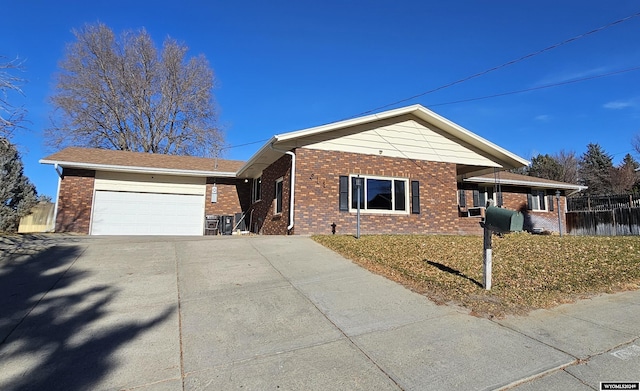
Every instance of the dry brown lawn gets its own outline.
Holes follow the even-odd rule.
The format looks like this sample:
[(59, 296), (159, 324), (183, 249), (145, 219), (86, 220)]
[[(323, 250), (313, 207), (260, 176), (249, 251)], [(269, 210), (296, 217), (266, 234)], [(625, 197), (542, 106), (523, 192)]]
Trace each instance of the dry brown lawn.
[(477, 316), (500, 317), (509, 314), (524, 314), (534, 309), (547, 308), (594, 295), (640, 288), (640, 237), (605, 237), (545, 236), (522, 233), (512, 233), (501, 237), (493, 235), (493, 258), (492, 289), (488, 291), (483, 288), (483, 237), (471, 236), (383, 235), (363, 236), (359, 239), (349, 236), (313, 236), (315, 241), (337, 252), (369, 270), (398, 282), (440, 304), (454, 304), (464, 306)]

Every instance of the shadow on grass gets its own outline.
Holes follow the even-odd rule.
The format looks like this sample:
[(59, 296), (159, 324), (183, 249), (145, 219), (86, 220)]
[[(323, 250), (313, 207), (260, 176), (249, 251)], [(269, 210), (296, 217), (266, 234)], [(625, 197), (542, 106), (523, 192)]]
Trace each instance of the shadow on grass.
[(94, 389), (119, 364), (116, 358), (116, 351), (146, 331), (166, 321), (175, 309), (169, 305), (142, 319), (130, 319), (123, 321), (105, 322), (105, 316), (114, 317), (114, 312), (108, 308), (118, 294), (118, 289), (107, 285), (93, 285), (86, 280), (93, 273), (73, 265), (85, 248), (78, 245), (44, 245), (38, 246), (28, 246), (28, 251), (5, 249), (0, 254), (0, 306), (2, 313), (0, 320), (0, 390), (83, 390)]
[(481, 288), (483, 288), (483, 284), (457, 270), (440, 263), (432, 261), (426, 260), (425, 261), (426, 263), (439, 269), (440, 270), (465, 279), (480, 287)]

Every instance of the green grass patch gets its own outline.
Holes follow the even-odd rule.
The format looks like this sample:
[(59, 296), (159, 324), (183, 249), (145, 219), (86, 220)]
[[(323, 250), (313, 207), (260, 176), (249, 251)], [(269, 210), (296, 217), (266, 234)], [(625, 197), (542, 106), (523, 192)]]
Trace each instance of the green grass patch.
[(483, 237), (475, 236), (381, 235), (363, 236), (359, 239), (349, 236), (313, 236), (314, 240), (348, 258), (371, 271), (396, 281), (440, 304), (452, 303), (466, 307), (476, 316), (501, 317), (508, 314), (523, 314), (534, 309), (547, 308), (595, 295), (640, 288), (640, 237), (611, 237), (545, 236), (515, 233), (493, 238), (493, 267), (491, 292), (482, 288), (483, 274)]

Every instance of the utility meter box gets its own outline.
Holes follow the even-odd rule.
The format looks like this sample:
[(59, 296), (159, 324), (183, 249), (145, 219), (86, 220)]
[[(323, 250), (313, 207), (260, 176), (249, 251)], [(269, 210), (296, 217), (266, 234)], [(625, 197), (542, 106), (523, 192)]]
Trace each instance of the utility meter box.
[(524, 215), (517, 211), (492, 206), (488, 206), (485, 211), (485, 219), (484, 224), (490, 230), (503, 233), (510, 232), (522, 231), (524, 223)]

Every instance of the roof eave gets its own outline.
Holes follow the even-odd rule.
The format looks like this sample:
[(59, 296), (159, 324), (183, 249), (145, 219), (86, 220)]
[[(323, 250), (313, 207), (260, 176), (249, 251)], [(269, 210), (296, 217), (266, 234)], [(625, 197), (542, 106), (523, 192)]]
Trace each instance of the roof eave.
[(41, 159), (38, 163), (57, 165), (66, 168), (75, 168), (92, 170), (137, 173), (143, 173), (161, 175), (192, 176), (199, 177), (220, 177), (231, 178), (236, 177), (236, 172), (214, 171), (190, 170), (176, 169), (158, 168), (131, 166), (110, 165), (61, 161)]
[[(508, 180), (500, 179), (498, 183), (502, 184), (518, 186), (537, 187), (548, 188), (561, 189), (581, 191), (585, 190), (589, 187), (585, 186), (577, 185), (561, 183), (553, 183), (530, 181)], [(464, 182), (479, 183), (491, 183), (495, 181), (487, 178), (474, 177), (462, 179)]]
[(252, 156), (236, 173), (236, 177), (241, 177), (252, 165), (256, 163), (261, 154), (270, 149), (270, 145), (278, 141), (278, 135), (273, 136), (255, 153)]

